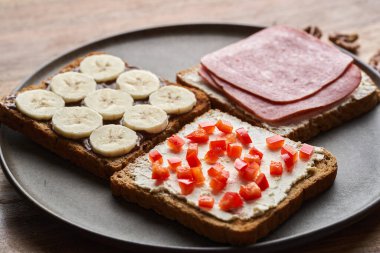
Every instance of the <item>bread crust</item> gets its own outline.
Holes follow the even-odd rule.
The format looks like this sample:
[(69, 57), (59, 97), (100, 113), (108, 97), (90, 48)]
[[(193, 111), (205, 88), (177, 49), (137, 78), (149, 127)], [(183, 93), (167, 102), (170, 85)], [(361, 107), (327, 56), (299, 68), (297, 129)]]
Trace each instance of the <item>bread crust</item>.
[(324, 159), (316, 162), (314, 168), (310, 173), (310, 176), (297, 182), (290, 190), (286, 198), (277, 206), (269, 210), (262, 215), (248, 220), (234, 220), (230, 222), (226, 222), (218, 219), (210, 215), (198, 208), (188, 204), (182, 199), (175, 197), (174, 195), (164, 191), (156, 192), (152, 192), (135, 184), (130, 170), (125, 169), (115, 173), (111, 178), (111, 186), (112, 192), (115, 196), (119, 196), (128, 201), (136, 203), (141, 206), (148, 209), (152, 209), (156, 212), (172, 220), (176, 220), (185, 226), (192, 229), (198, 233), (211, 239), (218, 242), (236, 245), (245, 245), (254, 243), (259, 239), (267, 235), (286, 220), (301, 207), (303, 202), (319, 194), (329, 188), (334, 182), (337, 172), (337, 165), (336, 158), (328, 151), (323, 148)]
[[(70, 161), (76, 165), (83, 168), (101, 178), (108, 179), (116, 171), (123, 169), (129, 163), (139, 156), (150, 150), (154, 146), (179, 130), (184, 125), (205, 112), (210, 108), (210, 104), (207, 95), (201, 91), (193, 88), (185, 87), (195, 93), (197, 103), (191, 112), (178, 116), (172, 117), (169, 121), (168, 127), (161, 133), (153, 136), (142, 141), (139, 147), (133, 151), (125, 155), (114, 158), (108, 158), (101, 156), (86, 148), (81, 141), (71, 140), (57, 135), (52, 129), (49, 121), (37, 121), (22, 114), (15, 108), (7, 106), (7, 97), (2, 98), (0, 105), (0, 122), (25, 135), (37, 143), (60, 156)], [(80, 63), (86, 56), (76, 59), (61, 69), (60, 72), (66, 72), (78, 68)], [(36, 89), (45, 89), (48, 85), (46, 81), (42, 81), (41, 83), (28, 86), (20, 91)], [(101, 54), (101, 52), (93, 52), (88, 55)], [(165, 82), (170, 85), (178, 85), (166, 81)]]
[[(177, 72), (177, 82), (188, 87), (194, 87), (204, 91), (208, 94), (211, 103), (211, 107), (231, 114), (256, 126), (262, 127), (296, 141), (306, 141), (316, 136), (321, 132), (327, 131), (361, 115), (373, 109), (380, 101), (380, 91), (368, 76), (369, 85), (372, 86), (370, 92), (359, 99), (350, 99), (350, 102), (349, 102), (327, 110), (303, 120), (298, 123), (289, 125), (281, 126), (272, 125), (261, 121), (243, 109), (228, 102), (228, 100), (221, 98), (214, 90), (203, 83), (197, 73), (200, 66), (195, 66), (188, 69)], [(198, 78), (189, 78), (192, 77), (198, 76)]]

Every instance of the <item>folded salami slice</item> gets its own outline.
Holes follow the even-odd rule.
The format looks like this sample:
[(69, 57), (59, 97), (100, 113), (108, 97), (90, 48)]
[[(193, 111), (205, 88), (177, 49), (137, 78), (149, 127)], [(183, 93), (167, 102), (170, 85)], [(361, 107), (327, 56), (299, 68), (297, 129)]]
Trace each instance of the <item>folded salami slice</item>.
[(214, 75), (223, 80), (233, 85), (250, 93), (274, 102), (281, 103), (286, 103), (296, 101), (312, 95), (325, 87), (338, 78), (347, 68), (353, 60), (351, 57), (341, 52), (337, 49), (302, 31), (283, 26), (275, 26), (264, 30), (236, 43), (204, 56), (200, 62)]
[(356, 65), (351, 64), (341, 77), (323, 89), (312, 96), (299, 101), (283, 104), (274, 103), (251, 94), (232, 85), (211, 74), (203, 66), (198, 73), (213, 87), (222, 91), (229, 97), (241, 106), (265, 122), (274, 123), (280, 123), (283, 121), (287, 121), (293, 117), (316, 110), (325, 108), (341, 100), (349, 95), (359, 86), (361, 79), (361, 71)]

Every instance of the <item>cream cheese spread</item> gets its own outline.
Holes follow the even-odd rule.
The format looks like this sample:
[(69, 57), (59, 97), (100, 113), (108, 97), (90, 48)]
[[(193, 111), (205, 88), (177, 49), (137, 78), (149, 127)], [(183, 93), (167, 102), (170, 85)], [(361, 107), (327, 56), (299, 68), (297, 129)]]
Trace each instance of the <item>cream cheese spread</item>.
[[(225, 169), (229, 171), (230, 175), (227, 185), (223, 191), (216, 195), (212, 195), (215, 200), (215, 206), (207, 212), (219, 219), (226, 221), (237, 219), (244, 220), (258, 216), (277, 205), (286, 198), (287, 194), (293, 185), (298, 181), (308, 176), (311, 168), (313, 168), (315, 161), (323, 159), (323, 152), (321, 148), (315, 148), (314, 153), (310, 160), (306, 161), (298, 159), (294, 167), (292, 172), (288, 172), (284, 169), (282, 176), (271, 176), (269, 170), (270, 161), (282, 161), (280, 155), (280, 151), (272, 151), (267, 148), (266, 143), (266, 138), (272, 136), (273, 133), (261, 128), (255, 127), (235, 117), (217, 110), (211, 110), (198, 118), (194, 122), (184, 126), (177, 134), (182, 138), (198, 128), (198, 123), (208, 121), (216, 121), (220, 119), (227, 120), (233, 125), (234, 129), (241, 127), (247, 129), (255, 147), (264, 154), (261, 165), (261, 172), (265, 174), (269, 183), (269, 188), (262, 192), (262, 197), (254, 201), (244, 202), (243, 207), (233, 212), (227, 212), (219, 209), (218, 203), (225, 192), (239, 192), (240, 186), (247, 183), (240, 179), (238, 173), (234, 167), (234, 160), (225, 155), (219, 158), (218, 162), (224, 165)], [(209, 142), (204, 144), (199, 144), (198, 157), (202, 164), (202, 170), (206, 180), (202, 187), (196, 187), (192, 193), (186, 196), (182, 195), (178, 183), (177, 178), (175, 173), (171, 173), (169, 179), (157, 185), (156, 180), (151, 179), (151, 164), (147, 154), (137, 159), (132, 169), (136, 184), (143, 188), (148, 189), (153, 192), (165, 190), (185, 200), (191, 205), (198, 207), (198, 199), (201, 194), (207, 193), (211, 193), (209, 182), (210, 178), (207, 174), (207, 170), (212, 166), (206, 163), (203, 158), (209, 149)], [(180, 157), (183, 165), (187, 165), (186, 158), (186, 153), (187, 145), (185, 144), (181, 153), (173, 153), (167, 146), (166, 142), (162, 142), (154, 148), (160, 152), (164, 159), (164, 166), (167, 166), (167, 159), (171, 157)], [(223, 134), (215, 128), (214, 134), (210, 135), (209, 141), (220, 138)], [(299, 149), (300, 143), (286, 139), (285, 143)], [(244, 147), (242, 154), (248, 153), (249, 147)]]

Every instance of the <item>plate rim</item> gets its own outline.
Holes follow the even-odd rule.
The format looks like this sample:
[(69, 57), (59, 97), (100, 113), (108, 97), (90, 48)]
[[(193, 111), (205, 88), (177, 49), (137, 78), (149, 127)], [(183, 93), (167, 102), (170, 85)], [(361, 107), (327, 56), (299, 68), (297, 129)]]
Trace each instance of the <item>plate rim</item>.
[[(274, 250), (279, 248), (283, 249), (313, 241), (331, 234), (355, 223), (362, 219), (380, 206), (380, 196), (358, 210), (354, 211), (352, 215), (347, 215), (343, 217), (335, 222), (323, 227), (302, 233), (280, 238), (265, 242), (260, 242), (241, 248), (223, 244), (220, 246), (200, 247), (168, 246), (146, 244), (130, 241), (117, 237), (98, 232), (86, 226), (78, 224), (54, 212), (34, 198), (27, 191), (17, 180), (8, 166), (3, 153), (2, 142), (3, 134), (0, 134), (0, 164), (5, 176), (15, 189), (30, 202), (51, 216), (90, 235), (103, 239), (107, 242), (115, 243), (134, 248), (145, 248), (153, 250), (186, 251), (246, 251), (254, 249), (259, 250)], [(163, 25), (151, 26), (128, 30), (124, 32), (114, 34), (88, 42), (77, 47), (72, 48), (43, 64), (13, 89), (11, 93), (13, 93), (26, 85), (41, 72), (58, 61), (69, 58), (77, 52), (85, 50), (89, 47), (117, 38), (143, 32), (173, 29), (184, 27), (190, 28), (191, 27), (235, 27), (239, 29), (262, 29), (266, 27), (242, 23), (209, 22), (193, 23), (178, 23)], [(378, 87), (380, 84), (380, 75), (370, 66), (351, 53), (343, 49), (339, 49), (353, 57), (355, 61), (374, 81)], [(0, 123), (0, 132), (3, 133), (4, 126)]]

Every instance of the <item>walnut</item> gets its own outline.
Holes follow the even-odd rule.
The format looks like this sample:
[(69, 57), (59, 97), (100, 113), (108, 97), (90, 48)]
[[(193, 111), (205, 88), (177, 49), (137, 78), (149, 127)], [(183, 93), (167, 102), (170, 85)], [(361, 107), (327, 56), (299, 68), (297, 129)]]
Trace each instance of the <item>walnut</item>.
[(348, 34), (338, 33), (334, 32), (336, 33), (333, 33), (329, 34), (329, 40), (335, 44), (355, 54), (356, 54), (358, 49), (359, 49), (360, 45), (358, 42), (359, 36), (357, 33)]
[(302, 30), (304, 30), (304, 31), (313, 36), (317, 38), (321, 38), (322, 36), (323, 35), (321, 30), (316, 26), (308, 26)]
[(380, 50), (378, 50), (378, 52), (371, 57), (369, 63), (373, 68), (379, 72), (380, 72)]

